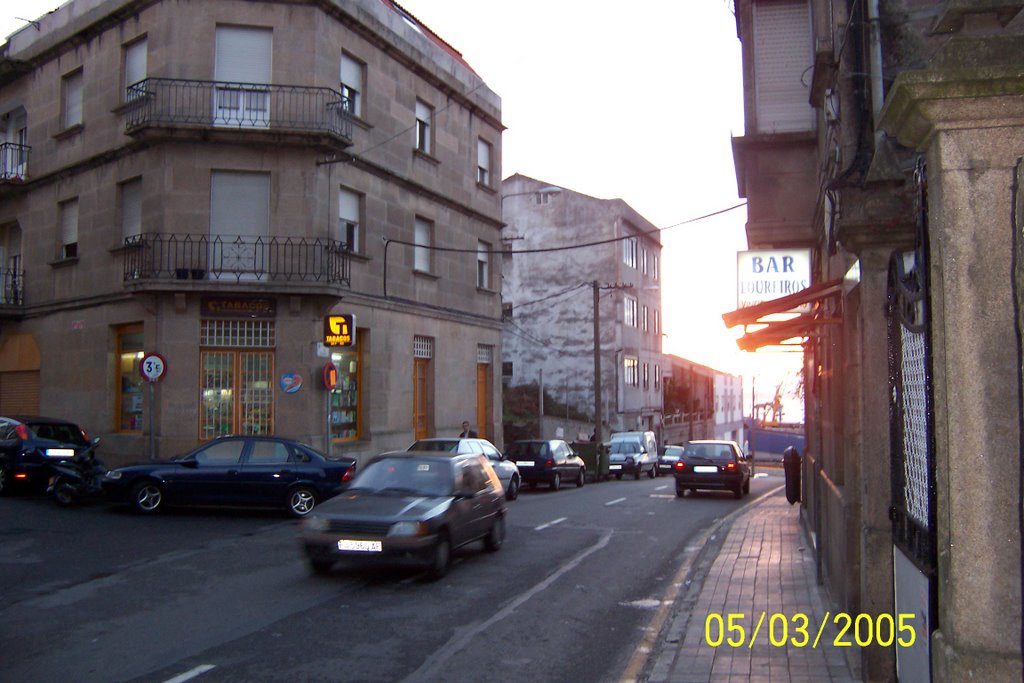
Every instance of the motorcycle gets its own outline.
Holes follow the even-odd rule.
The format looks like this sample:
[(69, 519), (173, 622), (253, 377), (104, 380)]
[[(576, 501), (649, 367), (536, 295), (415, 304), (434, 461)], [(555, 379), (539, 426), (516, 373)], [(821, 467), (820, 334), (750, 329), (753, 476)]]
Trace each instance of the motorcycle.
[(101, 439), (95, 438), (86, 449), (80, 451), (69, 461), (51, 464), (52, 473), (47, 492), (52, 493), (57, 504), (64, 507), (88, 500), (102, 499), (104, 494), (101, 484), (108, 469), (95, 457), (95, 451)]

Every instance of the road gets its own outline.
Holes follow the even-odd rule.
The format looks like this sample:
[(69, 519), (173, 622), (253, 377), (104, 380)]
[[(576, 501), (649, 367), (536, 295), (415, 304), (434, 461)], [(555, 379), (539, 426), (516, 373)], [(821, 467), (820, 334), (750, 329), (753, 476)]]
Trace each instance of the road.
[(486, 553), (476, 544), (461, 551), (447, 578), (429, 584), (416, 569), (363, 569), (339, 566), (327, 577), (310, 576), (297, 543), (298, 523), (271, 512), (181, 511), (147, 518), (104, 504), (62, 510), (43, 496), (0, 498), (0, 679), (15, 681), (169, 681), (184, 674), (204, 683), (235, 681), (617, 681), (635, 658), (683, 560), (695, 552), (694, 543), (712, 524), (782, 482), (778, 472), (754, 479), (751, 497), (738, 502), (728, 494), (707, 493), (676, 499), (671, 478), (612, 481), (554, 492), (526, 489), (509, 506), (507, 542), (497, 554)]

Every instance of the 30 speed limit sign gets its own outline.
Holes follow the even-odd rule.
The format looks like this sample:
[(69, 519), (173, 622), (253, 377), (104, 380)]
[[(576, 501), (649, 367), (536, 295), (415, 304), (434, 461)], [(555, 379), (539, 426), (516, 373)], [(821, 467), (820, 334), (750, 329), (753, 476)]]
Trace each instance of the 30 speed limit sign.
[(166, 371), (167, 364), (165, 359), (160, 354), (154, 353), (148, 353), (142, 359), (140, 363), (139, 370), (141, 375), (150, 382), (156, 382), (162, 378)]

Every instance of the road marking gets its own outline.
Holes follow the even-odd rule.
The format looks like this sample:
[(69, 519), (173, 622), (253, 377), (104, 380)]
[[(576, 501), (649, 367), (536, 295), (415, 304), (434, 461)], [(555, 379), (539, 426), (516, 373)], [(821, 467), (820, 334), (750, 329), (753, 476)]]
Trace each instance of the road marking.
[(566, 519), (568, 518), (562, 517), (534, 528), (535, 531), (539, 531), (561, 523), (568, 520)]
[(199, 676), (215, 668), (215, 665), (205, 664), (196, 667), (189, 671), (167, 680), (163, 683), (183, 683)]
[(671, 499), (677, 497), (673, 494), (650, 494), (649, 496), (650, 498)]
[(611, 506), (624, 501), (627, 500), (625, 497), (623, 497), (608, 502), (603, 505), (607, 506)]
[(656, 491), (664, 490), (664, 489), (668, 488), (668, 485), (663, 485), (656, 487)]

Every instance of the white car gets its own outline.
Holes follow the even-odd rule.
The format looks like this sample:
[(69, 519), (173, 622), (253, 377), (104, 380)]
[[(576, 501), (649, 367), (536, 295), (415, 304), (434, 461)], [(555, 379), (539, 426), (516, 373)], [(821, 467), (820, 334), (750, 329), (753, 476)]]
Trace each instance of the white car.
[(500, 452), (490, 441), (480, 438), (441, 437), (416, 440), (407, 450), (411, 451), (434, 451), (458, 453), (479, 453), (486, 456), (501, 482), (505, 492), (506, 499), (511, 501), (517, 499), (521, 486), (521, 478), (518, 468), (514, 462), (504, 458)]

